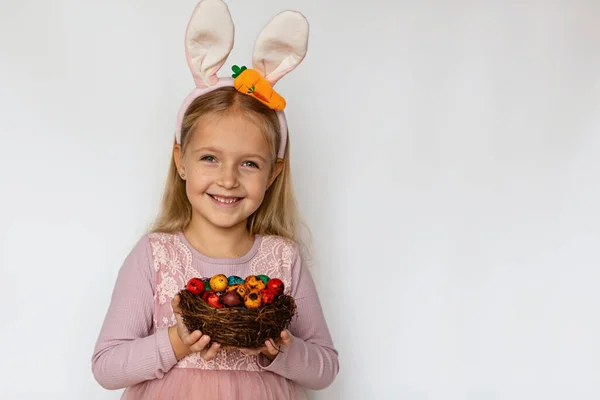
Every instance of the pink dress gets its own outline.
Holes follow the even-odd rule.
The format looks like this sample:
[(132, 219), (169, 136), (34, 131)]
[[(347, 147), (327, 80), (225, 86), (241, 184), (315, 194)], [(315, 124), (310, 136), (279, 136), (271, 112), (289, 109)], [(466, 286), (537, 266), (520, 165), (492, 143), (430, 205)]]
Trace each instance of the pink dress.
[[(193, 248), (181, 232), (176, 234), (154, 233), (142, 237), (127, 258), (119, 273), (108, 311), (94, 351), (92, 369), (96, 380), (107, 389), (126, 388), (121, 399), (133, 400), (142, 399), (256, 399), (265, 400), (306, 399), (303, 388), (316, 390), (327, 387), (338, 373), (338, 356), (323, 316), (314, 284), (308, 270), (302, 266), (300, 255), (294, 243), (281, 237), (257, 235), (252, 248), (246, 255), (233, 259), (209, 258)], [(263, 274), (281, 279), (285, 285), (285, 292), (295, 298), (297, 305), (297, 316), (293, 319), (289, 329), (294, 339), (272, 362), (264, 356), (247, 356), (236, 349), (221, 349), (213, 360), (207, 362), (196, 353), (177, 361), (170, 343), (167, 329), (176, 322), (171, 307), (171, 299), (193, 277), (209, 277), (219, 274), (243, 276)]]

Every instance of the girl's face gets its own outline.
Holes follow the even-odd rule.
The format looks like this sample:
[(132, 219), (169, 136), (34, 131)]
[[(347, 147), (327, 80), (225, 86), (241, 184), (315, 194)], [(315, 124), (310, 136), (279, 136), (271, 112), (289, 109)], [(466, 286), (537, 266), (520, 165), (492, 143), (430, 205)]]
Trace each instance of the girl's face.
[[(220, 228), (229, 228), (246, 223), (247, 218), (257, 210), (263, 201), (266, 191), (281, 169), (281, 163), (273, 164), (273, 157), (265, 135), (258, 126), (245, 116), (233, 113), (230, 115), (205, 118), (199, 121), (186, 147), (185, 152), (178, 163), (178, 169), (185, 174), (187, 196), (192, 206), (192, 220), (196, 222), (207, 223)], [(179, 157), (178, 145), (175, 150), (175, 160)]]

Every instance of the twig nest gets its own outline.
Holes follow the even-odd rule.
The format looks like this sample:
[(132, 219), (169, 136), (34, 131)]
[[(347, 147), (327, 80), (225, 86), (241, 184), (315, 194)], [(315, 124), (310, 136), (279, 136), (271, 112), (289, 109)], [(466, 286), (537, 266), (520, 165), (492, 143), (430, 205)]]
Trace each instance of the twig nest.
[(249, 276), (244, 279), (236, 276), (227, 277), (221, 273), (209, 279), (192, 278), (183, 290), (179, 291), (183, 322), (190, 331), (198, 330), (210, 336), (211, 340), (227, 347), (250, 348), (260, 348), (267, 339), (278, 339), (282, 330), (287, 328), (296, 311), (296, 305), (293, 297), (283, 294), (285, 286), (279, 278), (270, 278), (265, 275)]

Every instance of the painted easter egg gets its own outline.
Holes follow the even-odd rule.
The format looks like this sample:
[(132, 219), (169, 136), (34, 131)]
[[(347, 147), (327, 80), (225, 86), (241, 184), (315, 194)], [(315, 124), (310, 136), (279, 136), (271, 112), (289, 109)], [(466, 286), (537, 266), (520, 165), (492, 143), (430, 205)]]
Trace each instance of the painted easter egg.
[(249, 291), (244, 300), (244, 303), (247, 309), (255, 309), (260, 307), (262, 303), (262, 295), (260, 291), (256, 289), (252, 289), (254, 290)]
[(277, 278), (274, 278), (269, 281), (267, 285), (267, 289), (274, 293), (276, 296), (281, 295), (284, 291), (284, 284), (281, 280)]
[(236, 290), (239, 295), (243, 298), (245, 298), (246, 294), (249, 292), (249, 288), (244, 284), (239, 284)]
[(210, 278), (203, 278), (202, 281), (204, 283), (205, 291), (207, 291), (211, 290), (210, 283)]
[(207, 301), (209, 296), (214, 293), (215, 293), (215, 292), (211, 290), (207, 290), (203, 293), (202, 298), (202, 300)]
[(256, 289), (260, 290), (265, 289), (266, 286), (264, 282), (256, 276), (252, 275), (249, 275), (245, 280), (246, 285), (250, 288), (252, 289)]
[(210, 288), (216, 292), (221, 292), (225, 291), (228, 285), (228, 281), (227, 277), (223, 274), (219, 274), (214, 276), (210, 279)]
[(261, 289), (262, 300), (262, 304), (264, 305), (273, 303), (273, 302), (275, 299), (275, 294), (267, 289), (263, 289), (262, 291)]
[(228, 285), (232, 286), (233, 285), (238, 285), (244, 283), (244, 281), (241, 277), (233, 275), (228, 277)]
[(266, 285), (270, 279), (267, 275), (264, 275), (260, 274), (262, 275), (257, 275), (257, 279), (258, 278), (263, 281), (264, 284)]
[(230, 307), (235, 307), (243, 304), (242, 298), (240, 296), (237, 292), (238, 291), (228, 291), (222, 298), (222, 302), (225, 306)]
[(193, 278), (188, 281), (188, 282), (186, 286), (188, 291), (196, 295), (201, 295), (205, 292), (205, 288), (204, 284), (201, 279), (197, 278)]
[(237, 285), (230, 285), (226, 288), (226, 292), (237, 291), (237, 288), (240, 286), (236, 284)]
[(221, 297), (216, 293), (211, 293), (206, 300), (209, 305), (216, 308), (224, 308)]

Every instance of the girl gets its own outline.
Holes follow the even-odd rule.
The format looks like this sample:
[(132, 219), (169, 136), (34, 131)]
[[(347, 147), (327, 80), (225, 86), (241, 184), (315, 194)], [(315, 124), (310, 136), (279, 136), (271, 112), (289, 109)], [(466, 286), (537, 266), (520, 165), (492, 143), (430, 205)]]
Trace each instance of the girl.
[[(302, 388), (321, 389), (331, 384), (338, 372), (338, 356), (325, 321), (313, 281), (301, 258), (296, 238), (296, 216), (291, 184), (287, 127), (284, 113), (285, 101), (272, 86), (302, 61), (306, 52), (309, 25), (300, 13), (282, 12), (264, 29), (256, 41), (253, 56), (253, 69), (234, 67), (234, 78), (217, 78), (217, 74), (232, 49), (234, 28), (227, 6), (220, 0), (202, 0), (195, 9), (186, 32), (186, 56), (197, 87), (185, 100), (179, 113), (170, 169), (161, 213), (152, 232), (142, 237), (127, 257), (119, 273), (107, 314), (96, 345), (92, 361), (95, 379), (106, 389), (125, 388), (123, 399), (305, 399)], [(259, 350), (223, 348), (198, 331), (189, 332), (181, 321), (178, 293), (191, 277), (210, 277), (220, 273), (239, 276), (264, 274), (283, 280), (287, 293), (296, 299), (298, 313), (277, 341), (268, 340)]]

